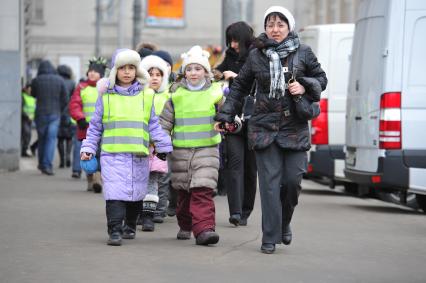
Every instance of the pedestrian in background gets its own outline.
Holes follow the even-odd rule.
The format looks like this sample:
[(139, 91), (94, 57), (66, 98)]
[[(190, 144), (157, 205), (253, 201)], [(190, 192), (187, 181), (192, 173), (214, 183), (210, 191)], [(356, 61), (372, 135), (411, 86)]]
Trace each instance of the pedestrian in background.
[(217, 185), (219, 162), (218, 144), (222, 141), (220, 134), (213, 129), (213, 118), (216, 112), (216, 108), (222, 103), (223, 95), (220, 84), (211, 84), (211, 69), (208, 59), (209, 55), (207, 51), (202, 50), (200, 46), (194, 46), (186, 53), (182, 54), (182, 69), (184, 73), (184, 78), (172, 88), (171, 99), (167, 101), (160, 118), (161, 127), (172, 135), (174, 150), (170, 157), (172, 175), (171, 179), (172, 187), (178, 191), (177, 218), (180, 229), (176, 238), (183, 241), (191, 238), (191, 230), (195, 236), (197, 245), (203, 245), (216, 244), (219, 240), (219, 236), (215, 231), (215, 208), (213, 198), (213, 193)]
[(138, 214), (141, 210), (142, 202), (147, 194), (147, 186), (149, 174), (149, 143), (154, 142), (155, 152), (165, 154), (172, 151), (170, 138), (162, 129), (158, 122), (158, 118), (155, 114), (153, 103), (154, 92), (148, 88), (149, 74), (140, 65), (141, 60), (139, 54), (135, 51), (127, 49), (117, 49), (112, 58), (112, 67), (109, 77), (106, 93), (101, 93), (96, 102), (96, 106), (88, 129), (86, 138), (83, 142), (81, 150), (81, 160), (89, 160), (95, 156), (101, 143), (101, 170), (104, 187), (104, 197), (106, 201), (106, 212), (109, 238), (107, 244), (112, 245), (121, 245), (123, 239), (134, 239), (136, 232), (136, 223)]
[[(59, 168), (70, 167), (71, 165), (71, 159), (72, 139), (75, 134), (76, 129), (76, 125), (74, 120), (72, 120), (69, 113), (68, 105), (61, 114), (60, 124), (58, 134), (58, 144), (57, 144), (60, 160)], [(72, 79), (72, 71), (70, 67), (66, 65), (60, 65), (57, 69), (58, 74), (63, 78), (65, 83), (67, 94), (67, 100), (69, 102), (75, 87), (75, 83)]]
[[(171, 56), (167, 51), (163, 50), (156, 50), (151, 54), (159, 57), (165, 61), (167, 65), (169, 74), (168, 80), (169, 84), (167, 87), (169, 89), (172, 84), (176, 81), (177, 75), (173, 71), (173, 60)], [(177, 200), (177, 192), (169, 184), (169, 188), (167, 196), (168, 196), (168, 206), (167, 204), (166, 214), (171, 217), (175, 216), (176, 212)], [(154, 217), (154, 221), (161, 222), (159, 215), (163, 215), (164, 210), (163, 206), (167, 201), (162, 199), (163, 196), (160, 189), (160, 196), (159, 205), (157, 206), (156, 215), (158, 217)]]
[[(301, 188), (302, 175), (306, 172), (307, 162), (307, 156), (306, 152), (310, 147), (310, 138), (308, 120), (300, 117), (296, 111), (301, 100), (307, 98), (313, 101), (319, 101), (321, 92), (326, 87), (327, 78), (310, 47), (299, 43), (299, 39), (295, 29), (295, 23), (293, 15), (286, 9), (280, 6), (272, 6), (265, 12), (264, 19), (265, 32), (256, 39), (256, 48), (250, 52), (245, 64), (233, 82), (230, 92), (225, 103), (216, 118), (220, 122), (225, 122), (225, 127), (229, 127), (235, 116), (241, 110), (243, 98), (250, 92), (253, 81), (257, 82), (255, 109), (248, 126), (249, 148), (255, 150), (258, 171), (262, 213), (262, 229), (263, 233), (261, 251), (268, 254), (275, 252), (275, 245), (281, 243), (288, 245), (292, 239), (290, 224)], [(297, 64), (293, 65), (294, 60), (298, 60)], [(219, 122), (215, 127), (219, 129)]]
[[(148, 192), (144, 199), (150, 201), (149, 203), (155, 203), (156, 207), (144, 205), (141, 216), (142, 231), (154, 231), (155, 225), (154, 223), (162, 223), (165, 216), (165, 210), (167, 206), (167, 201), (170, 177), (167, 160), (162, 160), (155, 155), (154, 147), (151, 144), (149, 157), (150, 161), (150, 172), (148, 184)], [(149, 87), (155, 92), (154, 99), (154, 106), (156, 115), (159, 116), (163, 110), (165, 102), (170, 98), (168, 90), (168, 84), (169, 70), (165, 61), (158, 56), (150, 55), (142, 59), (141, 64), (142, 68), (148, 71), (150, 78)]]
[(31, 94), (31, 84), (26, 84), (23, 88), (21, 92), (22, 98), (21, 124), (21, 157), (31, 157), (28, 153), (28, 148), (31, 140), (32, 130), (32, 123), (34, 119), (36, 104), (36, 100)]
[[(247, 139), (247, 122), (252, 114), (254, 99), (253, 95), (248, 94), (244, 98), (244, 105), (238, 115), (242, 121), (242, 128), (236, 133), (228, 131), (224, 133), (224, 139), (222, 143), (222, 152), (224, 163), (223, 167), (219, 172), (224, 190), (227, 194), (230, 215), (229, 222), (236, 226), (241, 225), (245, 226), (254, 206), (257, 182), (257, 173), (255, 155), (254, 151), (248, 148)], [(227, 48), (223, 62), (213, 70), (216, 80), (225, 80), (229, 82), (229, 88), (231, 88), (233, 80), (235, 79), (246, 60), (250, 50), (253, 46), (254, 40), (253, 30), (246, 22), (237, 22), (228, 26), (226, 30), (226, 44)], [(249, 91), (250, 92), (255, 84), (254, 82)]]
[(60, 117), (67, 105), (67, 91), (64, 81), (57, 73), (50, 61), (45, 60), (40, 63), (37, 76), (31, 83), (32, 94), (37, 100), (36, 105), (35, 120), (38, 137), (38, 168), (43, 174), (50, 175), (54, 175), (52, 164), (54, 156), (60, 120)]
[[(76, 162), (73, 162), (72, 177), (75, 178), (80, 178), (81, 170), (79, 162), (80, 156), (81, 141), (86, 138), (87, 128), (95, 110), (95, 105), (99, 95), (96, 86), (97, 82), (105, 75), (106, 66), (106, 59), (101, 57), (90, 59), (87, 74), (87, 79), (80, 82), (77, 86), (73, 94), (69, 105), (70, 115), (77, 123), (77, 131), (76, 131), (74, 147), (73, 158)], [(87, 174), (87, 190), (99, 193), (102, 191), (102, 184), (100, 174), (100, 172), (92, 174)], [(99, 160), (99, 154), (96, 154), (96, 158)]]

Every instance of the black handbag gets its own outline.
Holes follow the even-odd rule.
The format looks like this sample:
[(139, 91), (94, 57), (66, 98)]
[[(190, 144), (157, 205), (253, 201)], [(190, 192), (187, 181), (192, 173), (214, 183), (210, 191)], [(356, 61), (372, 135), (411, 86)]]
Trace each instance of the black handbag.
[[(320, 107), (319, 102), (312, 101), (310, 98), (305, 95), (300, 95), (298, 96), (293, 96), (293, 100), (294, 102), (296, 115), (301, 119), (306, 120), (311, 120), (319, 116), (320, 112)], [(292, 60), (292, 79), (296, 81), (297, 68), (299, 63), (298, 50), (293, 53)], [(289, 81), (290, 82), (291, 78)]]

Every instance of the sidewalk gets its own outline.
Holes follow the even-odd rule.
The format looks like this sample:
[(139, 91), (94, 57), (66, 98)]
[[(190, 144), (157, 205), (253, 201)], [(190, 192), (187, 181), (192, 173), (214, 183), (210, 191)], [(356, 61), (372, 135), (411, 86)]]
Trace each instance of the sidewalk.
[(85, 191), (86, 184), (84, 179), (79, 180), (71, 179), (71, 169), (55, 169), (55, 176), (43, 176), (33, 165), (36, 159), (22, 160), (21, 172), (0, 173), (0, 282), (216, 282), (254, 282), (258, 283), (277, 282), (424, 282), (426, 271), (418, 264), (426, 261), (426, 227), (423, 214), (375, 200), (356, 198), (332, 191), (320, 185), (305, 181), (293, 224), (294, 240), (290, 246), (279, 245), (274, 255), (264, 255), (259, 252), (261, 239), (260, 199), (256, 199), (255, 210), (249, 220), (248, 226), (235, 228), (228, 221), (228, 207), (226, 197), (215, 197), (217, 228), (220, 238), (218, 245), (211, 247), (196, 246), (193, 238), (187, 241), (175, 240), (178, 229), (175, 218), (166, 218), (165, 223), (156, 225), (156, 232), (138, 232), (135, 240), (125, 240), (122, 247), (107, 246), (105, 204), (102, 195)]

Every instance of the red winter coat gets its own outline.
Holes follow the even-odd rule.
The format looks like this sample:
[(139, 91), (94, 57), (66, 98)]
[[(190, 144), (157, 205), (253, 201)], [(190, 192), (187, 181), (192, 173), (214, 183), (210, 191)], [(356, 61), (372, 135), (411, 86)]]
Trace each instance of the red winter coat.
[[(78, 84), (73, 93), (71, 99), (69, 103), (69, 111), (72, 118), (76, 121), (78, 121), (82, 119), (85, 119), (85, 116), (83, 112), (83, 106), (81, 96), (81, 92), (85, 87), (90, 86), (96, 87), (96, 81), (93, 81), (87, 80)], [(83, 129), (80, 129), (77, 125), (77, 138), (78, 140), (82, 140), (86, 138), (86, 134), (87, 128)]]

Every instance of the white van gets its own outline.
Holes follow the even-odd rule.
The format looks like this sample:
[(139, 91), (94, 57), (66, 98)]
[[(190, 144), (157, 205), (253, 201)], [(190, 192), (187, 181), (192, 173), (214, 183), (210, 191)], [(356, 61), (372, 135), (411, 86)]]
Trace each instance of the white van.
[(311, 138), (312, 146), (309, 159), (308, 172), (307, 176), (310, 178), (321, 178), (325, 177), (331, 188), (339, 181), (346, 181), (344, 174), (344, 165), (345, 155), (343, 150), (345, 142), (345, 119), (347, 88), (348, 83), (350, 60), (350, 56), (355, 25), (353, 24), (330, 24), (326, 25), (319, 25), (307, 26), (298, 33), (302, 42), (310, 46), (317, 57), (327, 75), (328, 83), (326, 90), (321, 95), (321, 114), (311, 122)]
[(426, 55), (426, 0), (372, 0), (360, 2), (352, 51), (347, 104), (345, 173), (346, 177), (366, 188), (378, 190), (399, 190), (403, 199), (408, 191), (415, 193), (419, 207), (426, 211)]

